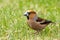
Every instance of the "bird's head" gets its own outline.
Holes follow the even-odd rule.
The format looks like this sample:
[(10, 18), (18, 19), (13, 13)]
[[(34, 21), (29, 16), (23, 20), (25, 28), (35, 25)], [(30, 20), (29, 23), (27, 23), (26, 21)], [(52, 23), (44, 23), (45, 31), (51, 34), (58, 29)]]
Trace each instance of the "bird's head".
[(24, 15), (25, 17), (26, 15), (27, 19), (35, 19), (37, 15), (36, 16), (36, 12), (32, 10), (29, 10), (25, 12)]

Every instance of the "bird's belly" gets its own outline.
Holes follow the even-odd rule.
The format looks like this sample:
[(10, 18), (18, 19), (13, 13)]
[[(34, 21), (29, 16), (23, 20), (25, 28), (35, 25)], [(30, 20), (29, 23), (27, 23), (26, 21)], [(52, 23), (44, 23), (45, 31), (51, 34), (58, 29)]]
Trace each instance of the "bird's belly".
[(30, 27), (35, 30), (41, 30), (45, 28), (45, 26), (43, 26), (31, 25)]
[(41, 30), (45, 28), (45, 25), (36, 24), (35, 22), (28, 22), (29, 27), (35, 30)]

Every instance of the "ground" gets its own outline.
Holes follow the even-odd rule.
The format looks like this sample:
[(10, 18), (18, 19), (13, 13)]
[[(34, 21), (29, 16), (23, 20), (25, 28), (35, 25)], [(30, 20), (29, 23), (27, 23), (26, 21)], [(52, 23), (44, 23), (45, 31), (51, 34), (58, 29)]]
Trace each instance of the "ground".
[[(0, 0), (0, 40), (60, 40), (60, 0)], [(51, 26), (51, 24), (46, 27), (42, 32), (39, 33), (41, 34), (35, 35), (30, 33), (34, 33), (35, 31), (30, 28), (29, 27), (26, 22), (27, 18), (26, 20), (26, 16), (25, 18), (23, 15), (26, 10), (27, 10), (31, 9), (35, 11), (36, 11), (36, 12), (39, 17), (47, 19), (52, 21), (56, 23), (57, 24), (52, 24)]]

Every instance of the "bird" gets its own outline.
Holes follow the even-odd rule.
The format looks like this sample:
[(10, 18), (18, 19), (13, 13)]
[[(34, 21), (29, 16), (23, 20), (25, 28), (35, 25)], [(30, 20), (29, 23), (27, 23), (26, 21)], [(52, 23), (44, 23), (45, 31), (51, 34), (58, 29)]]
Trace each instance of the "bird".
[(24, 14), (25, 17), (26, 15), (27, 19), (27, 23), (31, 29), (36, 30), (34, 31), (38, 32), (42, 31), (45, 27), (51, 23), (54, 23), (52, 21), (45, 19), (38, 17), (36, 12), (33, 10), (27, 10)]

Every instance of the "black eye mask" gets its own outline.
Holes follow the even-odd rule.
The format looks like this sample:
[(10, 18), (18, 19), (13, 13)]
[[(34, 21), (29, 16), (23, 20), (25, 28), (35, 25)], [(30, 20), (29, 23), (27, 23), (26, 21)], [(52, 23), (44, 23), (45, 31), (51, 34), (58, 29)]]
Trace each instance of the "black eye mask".
[(28, 13), (29, 16), (30, 14), (30, 12), (26, 12)]

